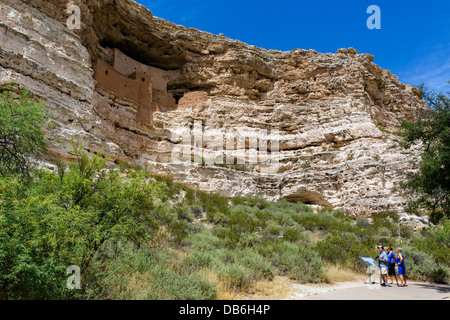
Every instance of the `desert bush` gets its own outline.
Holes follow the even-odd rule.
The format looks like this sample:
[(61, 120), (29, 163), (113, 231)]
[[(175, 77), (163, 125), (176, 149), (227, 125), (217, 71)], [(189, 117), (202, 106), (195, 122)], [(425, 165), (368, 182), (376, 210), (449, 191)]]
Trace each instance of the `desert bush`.
[(198, 200), (202, 207), (203, 212), (205, 212), (207, 217), (210, 221), (214, 221), (217, 214), (227, 214), (229, 211), (229, 202), (226, 198), (219, 195), (220, 194), (215, 194), (199, 191), (195, 191), (195, 194)]
[(330, 213), (326, 212), (317, 213), (309, 212), (301, 212), (292, 216), (295, 222), (303, 226), (307, 230), (313, 231), (317, 230), (326, 231), (340, 231), (344, 232), (353, 230), (353, 226), (342, 219), (334, 216)]
[(449, 276), (448, 268), (444, 266), (439, 266), (435, 261), (429, 254), (409, 245), (408, 247), (403, 248), (403, 253), (405, 261), (407, 273), (407, 277), (412, 279), (424, 281), (428, 281), (440, 283), (447, 283)]
[(97, 259), (91, 272), (92, 279), (90, 287), (87, 291), (88, 298), (95, 299), (113, 299), (122, 300), (137, 299), (160, 300), (204, 300), (216, 298), (217, 292), (216, 285), (208, 281), (198, 273), (185, 271), (181, 264), (181, 259), (175, 252), (165, 249), (136, 248), (132, 243), (118, 244), (115, 250), (102, 260)]
[(363, 229), (364, 229), (370, 226), (370, 222), (369, 221), (366, 217), (362, 216), (357, 216), (355, 220), (355, 225)]
[(252, 249), (245, 249), (236, 253), (236, 260), (243, 266), (250, 270), (253, 279), (259, 280), (264, 279), (269, 280), (273, 280), (275, 274), (273, 270), (270, 262), (266, 260), (260, 255)]
[(252, 273), (245, 267), (238, 263), (233, 263), (224, 265), (219, 271), (219, 279), (222, 285), (226, 290), (231, 291), (244, 292), (249, 290), (254, 282), (255, 278), (252, 278)]
[(408, 239), (412, 237), (414, 233), (414, 229), (410, 226), (403, 226), (403, 225), (399, 227), (399, 233), (400, 237), (405, 238), (403, 239)]
[[(397, 235), (398, 233), (398, 229), (399, 225), (398, 221), (399, 217), (396, 212), (387, 212), (385, 213), (380, 213), (373, 216), (373, 221), (370, 227), (366, 229), (366, 232), (370, 234), (380, 234), (380, 230), (384, 230), (384, 236)], [(389, 232), (386, 231), (389, 230)]]
[(282, 227), (276, 222), (273, 220), (271, 220), (267, 222), (267, 225), (263, 232), (264, 232), (265, 236), (269, 238), (273, 237), (274, 236), (280, 236), (282, 231)]
[(450, 220), (446, 220), (442, 226), (437, 226), (432, 229), (424, 231), (423, 234), (415, 237), (412, 243), (415, 247), (431, 255), (436, 262), (444, 266), (450, 267)]
[(305, 240), (306, 238), (303, 233), (306, 230), (301, 226), (296, 227), (292, 226), (293, 227), (289, 227), (285, 228), (283, 236), (286, 241), (290, 242), (294, 242), (294, 243), (300, 240)]
[(242, 206), (252, 208), (250, 207), (255, 207), (260, 210), (264, 209), (270, 205), (266, 200), (259, 198), (250, 196), (246, 196), (244, 197), (236, 197), (232, 199), (232, 203), (234, 207), (235, 206), (242, 205)]
[(192, 273), (197, 270), (205, 269), (209, 269), (215, 266), (217, 262), (216, 263), (213, 251), (194, 251), (183, 259), (182, 266), (182, 270), (187, 270)]
[(257, 246), (262, 243), (263, 240), (262, 239), (257, 233), (248, 233), (243, 235), (242, 235), (240, 239), (240, 243), (239, 247), (243, 249), (249, 248), (253, 248)]
[(348, 233), (335, 233), (327, 234), (324, 239), (318, 242), (314, 248), (325, 261), (335, 264), (341, 265), (356, 271), (361, 270), (362, 265), (359, 259), (359, 255), (366, 255), (373, 256), (375, 252), (375, 247), (377, 242), (373, 239), (368, 237), (362, 238), (355, 234), (346, 232)]
[(30, 92), (12, 83), (0, 86), (0, 175), (6, 176), (10, 174), (16, 174), (22, 177), (29, 178), (31, 166), (30, 158), (42, 156), (46, 149), (46, 145), (44, 133), (41, 129), (48, 117), (44, 104), (37, 102)]
[(184, 246), (189, 248), (194, 251), (210, 251), (222, 248), (225, 246), (224, 240), (220, 238), (213, 234), (213, 231), (209, 230), (202, 230), (202, 232), (195, 234), (191, 234), (184, 242)]
[(192, 214), (193, 214), (195, 218), (201, 218), (203, 214), (203, 212), (201, 208), (197, 205), (194, 205), (190, 207), (190, 210)]
[(379, 228), (377, 233), (382, 237), (390, 237), (392, 235), (391, 230), (385, 227), (380, 227), (382, 228)]
[(269, 243), (262, 244), (258, 249), (258, 252), (269, 261), (276, 269), (279, 274), (284, 275), (301, 282), (317, 282), (324, 281), (324, 270), (322, 262), (318, 254), (306, 245), (301, 247), (295, 244), (284, 241), (283, 242)]
[[(0, 240), (0, 259), (2, 259), (0, 278), (1, 285), (11, 297), (36, 298), (66, 297), (65, 286), (66, 275), (64, 271), (71, 265), (81, 266), (82, 273), (87, 272), (91, 262), (105, 243), (111, 240), (124, 240), (139, 244), (152, 239), (156, 234), (161, 224), (168, 219), (164, 210), (159, 210), (161, 203), (155, 203), (152, 196), (153, 191), (158, 192), (159, 184), (142, 171), (127, 175), (114, 170), (105, 170), (105, 160), (98, 156), (90, 157), (76, 149), (77, 161), (70, 165), (70, 169), (61, 176), (45, 171), (34, 171), (31, 180), (25, 183), (13, 178), (0, 179), (0, 222), (2, 233)], [(36, 291), (25, 289), (24, 283), (28, 285), (35, 282), (40, 285), (34, 286)], [(57, 287), (62, 289), (45, 290), (45, 287)], [(23, 270), (18, 278), (18, 269)]]

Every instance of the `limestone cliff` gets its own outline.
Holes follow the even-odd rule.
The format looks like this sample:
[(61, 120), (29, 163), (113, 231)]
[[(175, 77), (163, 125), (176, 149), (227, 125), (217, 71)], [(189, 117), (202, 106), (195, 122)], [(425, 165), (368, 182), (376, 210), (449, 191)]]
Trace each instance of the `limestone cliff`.
[[(404, 212), (405, 199), (394, 189), (405, 171), (414, 170), (417, 162), (418, 147), (407, 153), (397, 146), (397, 138), (391, 133), (400, 119), (414, 120), (424, 105), (411, 86), (400, 83), (397, 77), (373, 63), (373, 56), (359, 53), (354, 49), (341, 49), (335, 54), (296, 49), (290, 52), (268, 51), (233, 40), (177, 25), (155, 17), (145, 8), (130, 0), (55, 1), (37, 0), (0, 0), (0, 82), (16, 81), (46, 101), (55, 114), (55, 120), (48, 130), (52, 154), (63, 159), (71, 159), (70, 144), (71, 137), (82, 138), (89, 152), (103, 151), (114, 160), (131, 161), (194, 187), (231, 196), (252, 194), (271, 200), (283, 199), (343, 208), (350, 214), (370, 214), (393, 210)], [(278, 130), (280, 152), (276, 156), (279, 164), (275, 172), (266, 172), (258, 161), (250, 165), (193, 163), (171, 163), (169, 159), (173, 148), (183, 142), (174, 133), (181, 127), (192, 127), (201, 120), (202, 131), (227, 132), (232, 128)], [(65, 10), (71, 3), (81, 8), (81, 30), (69, 30), (66, 24), (69, 15)], [(200, 157), (211, 147), (206, 141), (189, 147)], [(240, 152), (238, 144), (232, 143), (232, 151)]]

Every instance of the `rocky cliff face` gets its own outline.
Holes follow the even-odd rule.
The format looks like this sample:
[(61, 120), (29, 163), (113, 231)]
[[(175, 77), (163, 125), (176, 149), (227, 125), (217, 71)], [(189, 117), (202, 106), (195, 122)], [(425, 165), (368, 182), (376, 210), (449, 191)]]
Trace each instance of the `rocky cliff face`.
[[(96, 152), (102, 150), (113, 159), (133, 162), (197, 188), (230, 196), (253, 194), (271, 200), (285, 198), (289, 200), (343, 208), (350, 214), (372, 214), (392, 210), (404, 212), (405, 199), (394, 189), (404, 172), (415, 169), (419, 148), (406, 152), (397, 146), (397, 137), (391, 133), (400, 119), (415, 120), (420, 109), (425, 107), (411, 86), (400, 83), (397, 77), (373, 63), (373, 56), (359, 53), (354, 49), (341, 49), (335, 54), (322, 54), (312, 50), (268, 51), (220, 36), (182, 27), (152, 16), (150, 11), (130, 0), (59, 1), (31, 0), (0, 0), (0, 82), (16, 81), (46, 101), (55, 114), (55, 120), (47, 130), (52, 142), (51, 151), (58, 158), (71, 159), (70, 144), (72, 137), (83, 138), (87, 151)], [(202, 139), (198, 144), (182, 138), (187, 135), (194, 136), (195, 127), (203, 133), (213, 131), (215, 136), (226, 136), (235, 131), (244, 143), (239, 144), (236, 137), (226, 149), (232, 160), (225, 163), (208, 161), (208, 154), (222, 152), (211, 140)], [(258, 143), (254, 149), (255, 161), (251, 162), (252, 139), (263, 131), (276, 132), (277, 143), (268, 149), (278, 146), (280, 152), (268, 154)], [(69, 15), (65, 10), (71, 3), (81, 8), (81, 30), (69, 30), (66, 24)], [(192, 157), (202, 161), (177, 163), (171, 161), (174, 148), (183, 145), (193, 152)], [(278, 164), (267, 171), (263, 160), (267, 155)], [(180, 133), (180, 128), (192, 128), (190, 132)]]

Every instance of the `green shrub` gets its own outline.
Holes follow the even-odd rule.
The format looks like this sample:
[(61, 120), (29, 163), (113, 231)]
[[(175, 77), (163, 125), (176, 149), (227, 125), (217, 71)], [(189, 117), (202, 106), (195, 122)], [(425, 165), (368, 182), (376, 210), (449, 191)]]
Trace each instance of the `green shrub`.
[(324, 260), (331, 263), (345, 266), (356, 271), (361, 270), (362, 265), (359, 256), (364, 255), (373, 256), (375, 253), (375, 247), (377, 243), (374, 239), (368, 238), (362, 238), (353, 233), (343, 232), (345, 233), (334, 233), (326, 235), (324, 239), (318, 242), (314, 248)]
[(362, 216), (357, 216), (355, 220), (355, 225), (359, 227), (360, 228), (364, 229), (370, 226), (370, 222), (369, 221), (366, 217)]
[(189, 235), (193, 228), (192, 224), (185, 220), (177, 219), (179, 218), (175, 218), (169, 223), (168, 230), (175, 244), (181, 244)]
[(264, 234), (267, 236), (265, 237), (277, 236), (281, 235), (282, 229), (282, 227), (276, 222), (272, 220), (271, 220), (267, 222), (267, 225), (264, 231)]
[(437, 266), (437, 267), (433, 269), (429, 275), (429, 278), (432, 282), (440, 284), (447, 284), (450, 278), (450, 271), (448, 267), (442, 266)]
[(304, 283), (314, 283), (327, 281), (323, 264), (320, 258), (319, 254), (311, 249), (302, 249), (300, 248), (298, 256), (296, 258), (296, 263), (289, 272), (288, 275), (290, 278)]
[(325, 281), (323, 264), (317, 252), (306, 246), (299, 247), (298, 245), (283, 241), (284, 242), (271, 243), (267, 243), (260, 246), (259, 249), (260, 254), (270, 261), (280, 274), (289, 276), (292, 279), (302, 282), (318, 282)]
[(249, 233), (242, 235), (240, 238), (240, 242), (239, 247), (243, 249), (249, 248), (253, 248), (257, 246), (262, 243), (262, 240), (260, 236), (259, 236), (255, 233)]
[(448, 281), (449, 274), (448, 273), (448, 269), (443, 266), (439, 266), (428, 253), (426, 253), (412, 246), (407, 246), (409, 247), (403, 248), (403, 253), (405, 261), (407, 277), (417, 280), (444, 283)]
[(378, 235), (379, 235), (383, 237), (390, 237), (392, 235), (391, 230), (385, 227), (381, 227), (378, 231)]
[(221, 248), (226, 245), (223, 240), (213, 234), (211, 230), (203, 230), (202, 232), (195, 234), (191, 234), (184, 242), (184, 246), (189, 248), (194, 251), (211, 251), (216, 250)]
[(191, 206), (190, 210), (193, 215), (197, 218), (202, 218), (203, 212), (201, 208), (197, 205), (192, 205), (194, 206)]
[(217, 294), (217, 290), (215, 285), (209, 282), (198, 275), (180, 275), (172, 270), (163, 267), (158, 265), (151, 270), (151, 276), (150, 289), (148, 290), (146, 299), (151, 300), (210, 300), (215, 298)]
[(251, 278), (258, 280), (264, 279), (269, 280), (273, 280), (275, 275), (270, 262), (266, 260), (260, 255), (252, 249), (247, 249), (237, 252), (236, 256), (236, 260), (243, 266), (247, 268), (251, 273), (253, 277)]
[(90, 287), (87, 291), (88, 297), (92, 299), (118, 299), (123, 300), (136, 299), (159, 300), (201, 300), (214, 299), (217, 294), (216, 285), (209, 282), (197, 273), (184, 271), (182, 267), (179, 256), (174, 252), (166, 249), (158, 249), (136, 248), (133, 244), (120, 244), (103, 259), (97, 259), (91, 272), (91, 282)]
[(37, 102), (30, 92), (25, 89), (19, 88), (14, 84), (7, 84), (5, 85), (0, 85), (0, 175), (6, 176), (10, 174), (17, 174), (23, 177), (29, 178), (31, 165), (30, 158), (41, 156), (46, 149), (46, 144), (44, 134), (41, 128), (48, 118), (45, 107), (42, 103)]
[(217, 213), (226, 214), (229, 212), (229, 200), (223, 197), (218, 194), (214, 194), (200, 191), (195, 191), (197, 198), (202, 207), (204, 213), (205, 212), (207, 217), (210, 221), (214, 221)]
[(450, 265), (450, 220), (446, 220), (442, 226), (438, 226), (424, 232), (423, 231), (423, 235), (415, 237), (413, 244), (417, 248), (430, 254), (436, 262), (442, 265), (449, 267)]
[(291, 242), (296, 242), (302, 239), (305, 239), (304, 234), (303, 236), (304, 228), (300, 226), (301, 227), (287, 227), (284, 231), (284, 235), (283, 235), (285, 240)]
[(219, 278), (223, 285), (227, 290), (233, 291), (244, 292), (251, 288), (252, 284), (255, 279), (252, 278), (252, 273), (245, 267), (238, 263), (233, 263), (231, 264), (227, 264), (223, 266), (220, 270), (219, 274)]
[(215, 263), (215, 261), (214, 254), (210, 251), (207, 252), (203, 251), (195, 251), (193, 252), (183, 259), (182, 265), (182, 269), (191, 272), (198, 270), (205, 269), (209, 269), (213, 267)]
[(399, 233), (400, 237), (405, 238), (403, 239), (408, 239), (412, 237), (414, 233), (414, 229), (410, 226), (405, 226), (401, 225), (399, 229)]
[[(83, 274), (88, 271), (91, 261), (99, 252), (105, 243), (111, 240), (126, 240), (139, 244), (151, 239), (155, 236), (160, 224), (167, 220), (159, 204), (154, 204), (153, 191), (157, 192), (160, 186), (152, 180), (142, 171), (126, 175), (116, 171), (104, 171), (105, 160), (98, 156), (90, 157), (75, 148), (78, 157), (77, 162), (70, 165), (70, 170), (59, 176), (53, 173), (44, 171), (33, 172), (33, 179), (25, 183), (11, 178), (0, 179), (0, 222), (2, 233), (0, 240), (0, 259), (4, 259), (1, 265), (0, 282), (3, 287), (9, 288), (7, 294), (12, 297), (35, 298), (66, 297), (64, 281), (67, 277), (64, 272), (70, 264), (79, 266)], [(36, 282), (41, 284), (35, 287), (37, 291), (23, 289), (22, 282), (28, 284)], [(61, 290), (45, 290), (45, 286), (54, 288), (59, 285)], [(18, 268), (23, 271), (19, 279), (15, 279)]]

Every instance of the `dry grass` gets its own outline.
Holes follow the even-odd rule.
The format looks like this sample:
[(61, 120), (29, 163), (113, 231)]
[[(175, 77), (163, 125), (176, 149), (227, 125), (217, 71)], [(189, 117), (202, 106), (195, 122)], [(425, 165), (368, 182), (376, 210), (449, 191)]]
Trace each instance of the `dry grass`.
[(345, 268), (338, 265), (326, 265), (326, 269), (327, 271), (326, 275), (328, 280), (330, 283), (341, 282), (343, 282), (361, 280), (365, 279), (365, 275), (361, 274)]
[(126, 296), (134, 300), (144, 300), (147, 298), (147, 294), (149, 289), (148, 285), (149, 281), (146, 276), (141, 274), (136, 273), (131, 276), (129, 281), (128, 282), (126, 290)]
[(322, 240), (323, 239), (323, 235), (321, 231), (314, 231), (309, 238), (309, 240), (315, 243), (316, 243)]
[[(290, 294), (294, 289), (292, 285), (295, 281), (290, 280), (286, 277), (278, 276), (272, 281), (264, 280), (255, 282), (247, 292), (237, 292), (229, 289), (229, 288), (226, 284), (221, 282), (217, 273), (211, 271), (204, 275), (210, 281), (218, 284), (218, 300), (281, 300), (288, 299)], [(326, 265), (327, 274), (326, 275), (329, 283), (348, 282), (363, 280), (365, 280), (365, 275), (353, 271), (338, 265), (331, 265)]]
[(224, 284), (220, 282), (218, 273), (217, 272), (210, 270), (207, 271), (203, 273), (203, 274), (206, 279), (210, 282), (213, 283), (217, 283), (218, 289), (218, 293), (216, 299), (219, 300), (234, 300), (236, 295), (236, 293), (225, 288)]
[(209, 270), (204, 272), (203, 271), (203, 275), (209, 282), (217, 284), (218, 292), (216, 299), (219, 300), (236, 300), (239, 293), (233, 290), (230, 290), (229, 286), (225, 282), (221, 281), (219, 275), (217, 271)]
[(292, 290), (291, 281), (286, 277), (277, 276), (273, 281), (264, 280), (262, 281), (257, 281), (253, 286), (249, 292), (245, 293), (237, 293), (234, 295), (234, 299), (243, 300), (282, 300), (287, 299), (289, 294)]
[(291, 290), (290, 280), (285, 277), (276, 276), (273, 281), (263, 280), (254, 282), (247, 292), (241, 292), (231, 289), (227, 283), (220, 280), (219, 274), (215, 271), (209, 270), (203, 273), (203, 275), (209, 282), (217, 283), (218, 293), (216, 299), (220, 300), (279, 300), (286, 299)]
[(175, 251), (173, 252), (177, 253), (177, 254), (179, 258), (179, 262), (180, 262), (187, 256), (187, 252), (184, 250), (176, 248), (170, 250)]

